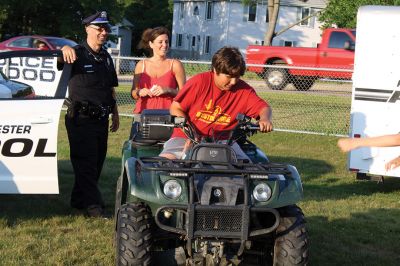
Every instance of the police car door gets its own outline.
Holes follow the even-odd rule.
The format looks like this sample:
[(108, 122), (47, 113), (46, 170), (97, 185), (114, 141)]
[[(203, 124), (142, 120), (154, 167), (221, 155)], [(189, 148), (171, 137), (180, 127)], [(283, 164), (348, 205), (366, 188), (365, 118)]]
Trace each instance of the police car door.
[(61, 71), (57, 71), (57, 56), (61, 55), (61, 51), (17, 51), (0, 53), (0, 108), (0, 193), (15, 194), (53, 194), (58, 193), (57, 148), (57, 136), (60, 113), (65, 97), (70, 70), (70, 64)]

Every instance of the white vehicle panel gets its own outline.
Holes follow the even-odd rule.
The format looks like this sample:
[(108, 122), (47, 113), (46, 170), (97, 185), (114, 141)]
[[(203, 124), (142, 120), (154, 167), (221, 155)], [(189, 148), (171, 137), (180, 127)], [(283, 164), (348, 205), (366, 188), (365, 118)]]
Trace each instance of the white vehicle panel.
[[(0, 193), (7, 193), (16, 194), (25, 193), (34, 194), (38, 193), (43, 194), (53, 194), (58, 193), (57, 154), (57, 135), (60, 112), (64, 100), (46, 99), (41, 100), (6, 100), (0, 101)], [(12, 110), (12, 116), (10, 116), (11, 112), (8, 110)], [(29, 113), (25, 112), (30, 109)]]
[[(0, 70), (3, 74), (1, 79), (2, 85), (7, 87), (11, 93), (0, 94), (0, 194), (59, 194), (58, 181), (57, 154), (57, 143), (59, 119), (67, 88), (71, 65), (65, 65), (63, 72), (56, 69), (56, 58), (61, 55), (61, 51), (26, 51), (24, 52), (8, 52), (0, 53)], [(18, 79), (17, 73), (21, 74), (26, 79)]]
[(13, 58), (10, 60), (0, 60), (0, 70), (5, 74), (12, 80), (19, 81), (24, 83), (30, 85), (35, 88), (36, 95), (47, 96), (54, 96), (55, 90), (54, 84), (56, 84), (60, 79), (61, 71), (57, 71), (57, 58), (53, 57), (26, 57), (22, 58)]
[[(353, 80), (350, 137), (369, 137), (400, 133), (400, 123), (398, 123), (398, 115), (400, 111), (400, 70), (399, 66), (400, 58), (400, 29), (392, 25), (400, 25), (400, 7), (386, 6), (364, 6), (359, 9), (357, 19), (357, 34)], [(385, 172), (385, 163), (400, 155), (400, 147), (365, 147), (354, 150), (349, 153), (348, 165), (350, 169), (369, 174), (400, 177), (400, 168), (395, 169)]]

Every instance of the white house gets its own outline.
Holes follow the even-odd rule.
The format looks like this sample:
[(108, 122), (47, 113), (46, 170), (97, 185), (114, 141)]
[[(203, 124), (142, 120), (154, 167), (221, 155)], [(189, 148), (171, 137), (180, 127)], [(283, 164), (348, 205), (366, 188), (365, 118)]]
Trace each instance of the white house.
[[(238, 47), (243, 53), (249, 44), (262, 44), (268, 25), (268, 15), (267, 0), (259, 0), (256, 4), (248, 6), (243, 5), (241, 0), (216, 0), (212, 1), (196, 0), (174, 0), (173, 21), (171, 49), (172, 56), (183, 58), (189, 58), (201, 60), (209, 60), (216, 51), (223, 46), (228, 45)], [(314, 17), (313, 17), (293, 27), (284, 33), (274, 38), (273, 43), (274, 46), (291, 46), (314, 47), (318, 44), (321, 35), (320, 22)], [(324, 0), (281, 0), (278, 23), (277, 22), (276, 32), (285, 27), (292, 24), (313, 13), (325, 8), (326, 4)]]

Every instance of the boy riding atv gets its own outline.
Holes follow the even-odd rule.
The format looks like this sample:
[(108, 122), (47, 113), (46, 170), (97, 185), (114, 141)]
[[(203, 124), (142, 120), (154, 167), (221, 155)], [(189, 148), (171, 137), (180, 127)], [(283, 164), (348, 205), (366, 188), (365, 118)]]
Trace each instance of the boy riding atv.
[[(303, 196), (301, 180), (295, 167), (284, 164), (270, 163), (265, 155), (246, 138), (256, 131), (271, 132), (270, 109), (267, 103), (257, 96), (254, 89), (238, 78), (244, 74), (245, 66), (242, 56), (236, 48), (224, 47), (215, 54), (212, 61), (213, 71), (200, 74), (188, 81), (171, 106), (170, 112), (176, 118), (161, 110), (146, 110), (134, 120), (140, 123), (138, 135), (132, 140), (125, 143), (123, 150), (123, 169), (117, 185), (116, 206), (116, 265), (238, 265), (242, 263), (258, 265), (306, 265), (308, 261), (308, 239), (302, 210), (295, 205)], [(260, 119), (256, 128), (245, 115)], [(160, 156), (157, 156), (162, 142), (168, 139)], [(169, 140), (172, 127), (174, 132)]]
[[(192, 124), (200, 135), (205, 136), (218, 136), (219, 139), (226, 139), (228, 136), (221, 136), (221, 131), (228, 131), (233, 129), (236, 123), (235, 117), (240, 113), (255, 118), (259, 117), (260, 132), (268, 132), (272, 130), (272, 124), (270, 120), (271, 112), (268, 104), (257, 95), (253, 88), (239, 78), (244, 74), (246, 68), (244, 59), (237, 48), (229, 47), (224, 47), (216, 52), (212, 59), (212, 71), (199, 74), (189, 80), (175, 98), (170, 108), (171, 115), (187, 118), (188, 122)], [(180, 129), (175, 129), (170, 140), (167, 141), (161, 154), (162, 156), (172, 159), (178, 159), (182, 158), (182, 152), (184, 148), (186, 136)], [(239, 157), (245, 156), (236, 143), (232, 146)]]

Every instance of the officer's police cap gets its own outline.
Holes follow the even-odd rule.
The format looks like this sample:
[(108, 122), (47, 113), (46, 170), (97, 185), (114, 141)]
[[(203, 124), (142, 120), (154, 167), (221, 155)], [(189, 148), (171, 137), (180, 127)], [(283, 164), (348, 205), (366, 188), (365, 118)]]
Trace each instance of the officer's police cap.
[(108, 24), (109, 22), (108, 18), (107, 13), (106, 11), (100, 11), (102, 12), (97, 12), (94, 14), (82, 20), (82, 24), (86, 25), (91, 24)]

